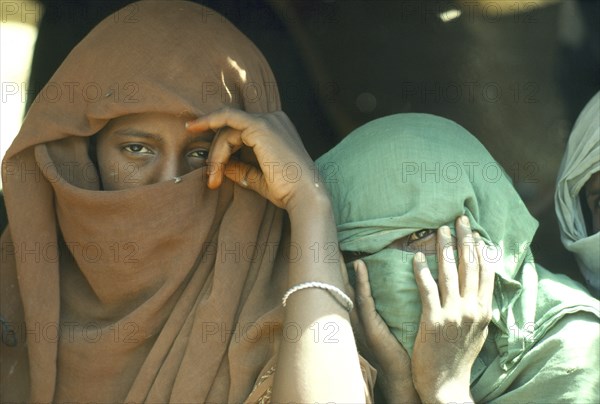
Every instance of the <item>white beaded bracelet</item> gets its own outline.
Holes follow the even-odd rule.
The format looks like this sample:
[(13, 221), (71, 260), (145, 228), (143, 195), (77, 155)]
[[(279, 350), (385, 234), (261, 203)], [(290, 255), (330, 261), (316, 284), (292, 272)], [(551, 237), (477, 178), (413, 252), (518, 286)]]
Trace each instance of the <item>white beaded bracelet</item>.
[(288, 299), (291, 294), (300, 290), (310, 288), (317, 288), (327, 290), (331, 295), (335, 297), (338, 302), (349, 312), (353, 310), (353, 303), (349, 296), (345, 294), (342, 290), (335, 286), (325, 283), (312, 281), (299, 284), (289, 289), (284, 295), (282, 299), (282, 305), (285, 307)]

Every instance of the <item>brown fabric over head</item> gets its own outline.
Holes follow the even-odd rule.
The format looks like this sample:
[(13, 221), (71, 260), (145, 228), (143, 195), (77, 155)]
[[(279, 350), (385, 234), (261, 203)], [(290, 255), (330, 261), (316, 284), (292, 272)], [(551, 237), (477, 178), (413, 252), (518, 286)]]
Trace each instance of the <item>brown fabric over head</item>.
[(34, 102), (17, 137), (3, 161), (2, 173), (10, 228), (2, 235), (1, 313), (16, 334), (17, 347), (1, 346), (1, 401), (192, 402), (243, 402), (261, 371), (273, 358), (278, 347), (283, 313), (278, 301), (287, 285), (287, 263), (282, 252), (285, 215), (255, 193), (226, 182), (217, 192), (206, 188), (206, 168), (186, 174), (181, 182), (164, 182), (117, 191), (100, 191), (97, 169), (89, 158), (89, 139), (115, 117), (142, 112), (160, 112), (194, 117), (231, 105), (252, 112), (271, 112), (280, 108), (276, 84), (268, 64), (255, 46), (225, 19), (208, 8), (182, 1), (136, 2), (100, 23), (70, 54)]

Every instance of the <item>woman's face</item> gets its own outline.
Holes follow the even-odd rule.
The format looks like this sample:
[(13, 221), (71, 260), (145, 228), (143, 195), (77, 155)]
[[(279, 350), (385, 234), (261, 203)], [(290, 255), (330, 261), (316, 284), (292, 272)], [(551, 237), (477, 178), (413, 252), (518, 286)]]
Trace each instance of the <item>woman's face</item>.
[(592, 218), (592, 230), (594, 234), (600, 231), (600, 171), (592, 175), (585, 185), (585, 195), (587, 204), (591, 212)]
[(104, 190), (118, 190), (170, 180), (204, 166), (214, 133), (208, 132), (199, 134), (188, 132), (185, 127), (185, 122), (191, 120), (189, 116), (183, 117), (161, 113), (141, 113), (114, 118), (97, 136), (97, 160)]

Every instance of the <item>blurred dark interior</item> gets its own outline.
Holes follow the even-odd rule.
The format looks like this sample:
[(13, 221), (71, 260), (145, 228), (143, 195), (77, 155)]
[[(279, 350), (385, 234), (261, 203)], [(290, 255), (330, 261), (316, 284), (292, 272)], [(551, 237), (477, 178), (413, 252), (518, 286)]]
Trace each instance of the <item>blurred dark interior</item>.
[[(415, 0), (383, 1), (284, 1), (280, 0), (220, 1), (199, 1), (227, 17), (260, 48), (270, 63), (278, 81), (284, 109), (298, 129), (310, 154), (316, 159), (355, 127), (375, 118), (398, 112), (428, 112), (454, 120), (476, 135), (512, 177), (516, 187), (540, 225), (532, 248), (537, 261), (555, 272), (563, 272), (581, 281), (573, 258), (561, 245), (553, 204), (554, 183), (568, 135), (578, 114), (592, 95), (600, 89), (600, 2), (575, 0), (553, 1), (425, 1)], [(128, 1), (45, 1), (32, 67), (30, 85), (39, 89), (47, 82), (67, 54), (101, 19), (132, 2)], [(2, 228), (7, 224), (3, 208)]]

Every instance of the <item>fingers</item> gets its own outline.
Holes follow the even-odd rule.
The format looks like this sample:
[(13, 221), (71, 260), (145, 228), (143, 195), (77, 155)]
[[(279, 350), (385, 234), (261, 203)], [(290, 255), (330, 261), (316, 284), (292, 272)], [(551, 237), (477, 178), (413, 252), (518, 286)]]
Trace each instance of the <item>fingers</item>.
[[(223, 127), (228, 127), (236, 130), (240, 132), (251, 126), (257, 126), (257, 129), (261, 129), (259, 126), (263, 120), (259, 117), (237, 109), (229, 108), (223, 108), (221, 110), (208, 114), (197, 119), (186, 123), (187, 130), (194, 132), (200, 132), (208, 130), (212, 130), (216, 132)], [(250, 147), (253, 147), (253, 144), (246, 144)]]
[(473, 234), (476, 244), (476, 249), (480, 270), (479, 274), (478, 297), (481, 305), (491, 311), (495, 277), (495, 273), (491, 264), (486, 259), (484, 252), (485, 243), (483, 241), (479, 233), (475, 232)]
[(367, 268), (365, 264), (362, 260), (357, 260), (353, 263), (356, 274), (356, 297), (361, 318), (366, 322), (372, 317), (374, 312), (376, 312), (375, 305), (371, 292)]
[(249, 164), (239, 161), (232, 161), (226, 164), (224, 171), (224, 176), (242, 187), (250, 189), (256, 192), (266, 198), (265, 190), (266, 191), (264, 176), (261, 170)]
[[(451, 306), (462, 298), (466, 298), (470, 301), (478, 300), (483, 307), (491, 307), (491, 302), (493, 298), (494, 272), (491, 264), (485, 261), (483, 249), (487, 247), (478, 233), (472, 233), (468, 217), (463, 215), (456, 219), (456, 225), (458, 260), (458, 266), (454, 257), (454, 248), (452, 244), (452, 237), (448, 226), (443, 226), (438, 229), (437, 238), (437, 250), (439, 266), (439, 275), (437, 284), (439, 289), (439, 294), (442, 307)], [(419, 280), (417, 269), (422, 268), (415, 255), (415, 277)]]
[[(212, 130), (216, 132), (207, 160), (208, 170), (208, 179), (207, 184), (210, 189), (217, 189), (222, 183), (224, 177), (230, 175), (235, 182), (243, 186), (253, 189), (276, 206), (292, 212), (303, 208), (307, 205), (297, 201), (314, 201), (315, 196), (324, 201), (325, 191), (316, 186), (311, 174), (314, 170), (314, 163), (306, 151), (295, 128), (285, 113), (278, 111), (262, 114), (255, 114), (230, 108), (226, 108), (186, 123), (188, 131), (205, 131)], [(224, 173), (230, 166), (232, 155), (239, 151), (246, 156), (243, 162), (255, 161), (261, 176), (254, 168), (234, 163), (232, 174)], [(292, 174), (296, 177), (290, 178), (288, 168), (293, 168)], [(254, 184), (250, 181), (253, 177), (259, 178)]]
[(373, 353), (377, 362), (385, 369), (390, 369), (394, 367), (406, 365), (410, 368), (410, 360), (406, 352), (391, 332), (383, 319), (376, 310), (375, 303), (372, 296), (367, 267), (362, 260), (357, 260), (353, 262), (356, 275), (356, 298), (361, 326), (361, 330), (364, 334), (367, 350)]
[(424, 254), (420, 252), (417, 252), (413, 260), (413, 268), (417, 285), (419, 290), (423, 311), (423, 312), (428, 313), (437, 310), (441, 307), (440, 298), (437, 285), (428, 267)]
[(221, 185), (225, 174), (226, 165), (232, 155), (245, 145), (250, 147), (254, 146), (248, 133), (244, 134), (249, 128), (253, 128), (250, 132), (264, 131), (262, 118), (252, 115), (242, 111), (230, 108), (223, 109), (186, 123), (187, 130), (194, 132), (200, 132), (210, 130), (214, 130), (216, 134), (212, 142), (207, 161), (209, 167), (208, 176), (208, 188), (215, 189)]
[[(225, 166), (229, 161), (230, 157), (242, 147), (243, 143), (241, 138), (240, 131), (226, 127), (224, 128), (220, 128), (213, 139), (207, 160), (207, 165), (209, 166), (208, 177), (208, 187), (211, 189), (217, 189), (221, 184), (226, 170)], [(239, 176), (240, 180), (244, 178), (243, 176)]]
[(477, 296), (479, 288), (479, 262), (474, 239), (471, 230), (470, 223), (468, 217), (463, 215), (456, 220), (457, 246), (459, 261), (458, 269), (459, 287), (461, 297), (472, 296)]
[[(356, 298), (358, 305), (359, 316), (362, 322), (367, 339), (371, 342), (377, 341), (380, 334), (384, 331), (391, 336), (387, 327), (384, 321), (376, 310), (375, 303), (372, 296), (367, 267), (362, 260), (353, 261), (356, 274)], [(377, 347), (373, 350), (377, 351)]]
[(454, 301), (460, 297), (459, 290), (457, 268), (454, 253), (451, 233), (448, 226), (443, 226), (438, 229), (437, 236), (437, 253), (439, 266), (438, 277), (438, 283), (440, 292), (441, 302), (444, 306), (449, 302)]
[(353, 300), (355, 303), (356, 310), (352, 310), (350, 314), (352, 327), (353, 328), (358, 348), (362, 355), (366, 356), (370, 361), (374, 362), (374, 358), (372, 356), (369, 342), (367, 336), (367, 328), (363, 321), (361, 310), (363, 309), (361, 300), (358, 289), (361, 282), (364, 282), (363, 278), (359, 278), (359, 271), (356, 266), (356, 262), (354, 262), (353, 266), (356, 276), (356, 283), (354, 288), (352, 288), (353, 292)]

